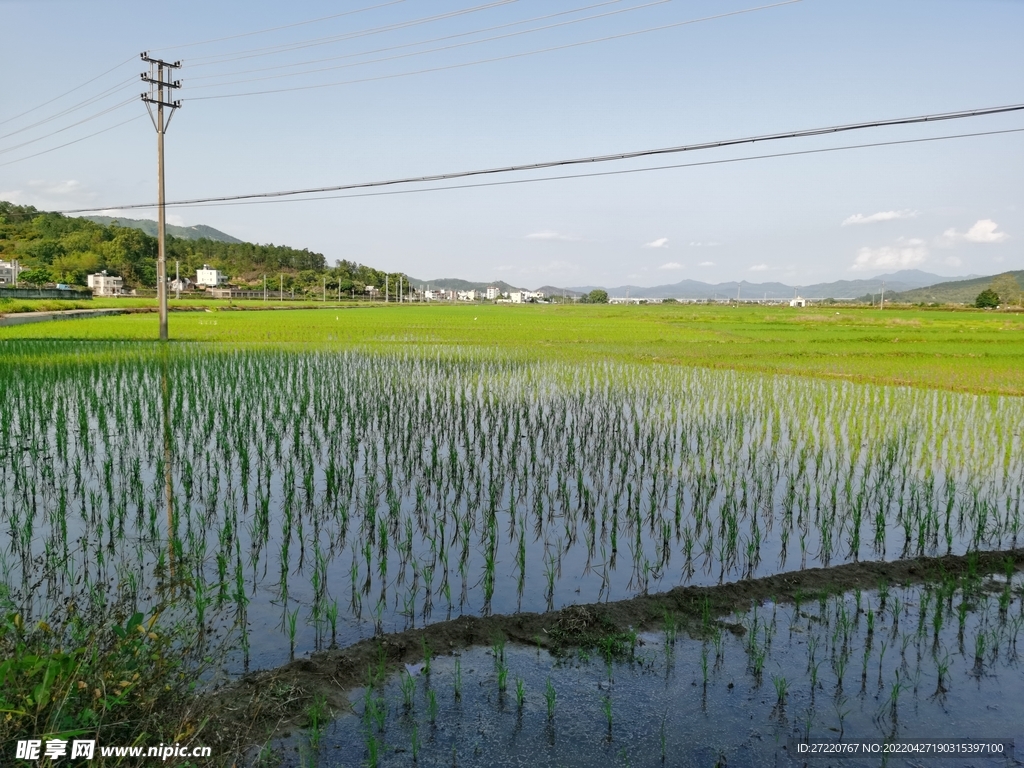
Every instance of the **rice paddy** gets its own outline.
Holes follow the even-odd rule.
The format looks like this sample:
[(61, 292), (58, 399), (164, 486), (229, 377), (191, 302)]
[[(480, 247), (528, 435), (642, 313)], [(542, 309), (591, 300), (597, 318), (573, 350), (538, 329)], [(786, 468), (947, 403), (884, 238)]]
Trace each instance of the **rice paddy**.
[[(971, 738), (992, 751), (939, 763), (1002, 766), (1013, 763), (1013, 739), (1019, 740), (1024, 707), (1018, 695), (1022, 681), (1017, 645), (1024, 622), (1018, 577), (949, 574), (935, 583), (903, 588), (880, 584), (870, 590), (810, 595), (797, 604), (768, 602), (709, 623), (700, 637), (676, 638), (665, 632), (640, 634), (626, 653), (612, 659), (597, 653), (558, 657), (526, 647), (510, 646), (501, 656), (481, 646), (438, 661), (431, 672), (404, 673), (399, 684), (393, 679), (368, 680), (351, 695), (352, 711), (325, 728), (312, 748), (306, 734), (282, 741), (295, 766), (320, 756), (326, 765), (458, 765), (676, 766), (804, 764), (796, 750), (804, 743), (897, 745), (912, 740), (941, 742)], [(907, 755), (857, 754), (821, 763), (860, 766), (902, 764)], [(501, 673), (508, 668), (520, 683), (516, 696), (500, 687)], [(453, 695), (453, 677), (457, 668), (466, 676), (463, 694)], [(910, 756), (912, 765), (930, 765), (935, 757)]]
[[(1009, 550), (1022, 546), (1021, 496), (1024, 489), (1024, 402), (1017, 396), (871, 384), (700, 367), (640, 364), (626, 357), (564, 356), (397, 340), (387, 345), (178, 343), (165, 348), (125, 341), (70, 342), (24, 338), (3, 341), (0, 389), (8, 406), (0, 411), (0, 597), (26, 622), (42, 621), (61, 606), (116, 598), (145, 616), (172, 615), (224, 650), (229, 676), (464, 616), (487, 617), (614, 602), (688, 586), (719, 585), (840, 564)], [(1016, 641), (1024, 614), (1013, 560), (999, 583), (979, 572), (913, 587), (879, 585), (862, 592), (809, 594), (803, 604), (767, 601), (728, 619), (707, 610), (699, 627), (683, 627), (667, 611), (660, 634), (625, 634), (569, 660), (488, 637), (489, 651), (418, 646), (418, 666), (393, 676), (384, 660), (352, 704), (357, 715), (333, 721), (324, 701), (312, 703), (301, 754), (320, 764), (488, 763), (474, 749), (474, 722), (501, 735), (510, 754), (542, 764), (654, 764), (700, 738), (706, 747), (670, 764), (761, 763), (790, 740), (826, 726), (863, 737), (898, 738), (941, 722), (950, 702), (1017, 686)], [(733, 742), (721, 716), (737, 702), (760, 736)], [(90, 334), (131, 320), (76, 322)], [(243, 317), (239, 312), (197, 315), (197, 324)]]

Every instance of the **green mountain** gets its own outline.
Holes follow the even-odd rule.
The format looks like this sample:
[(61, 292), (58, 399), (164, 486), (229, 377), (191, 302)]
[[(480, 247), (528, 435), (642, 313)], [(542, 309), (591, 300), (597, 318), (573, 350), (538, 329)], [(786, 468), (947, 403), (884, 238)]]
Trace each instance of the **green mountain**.
[[(166, 231), (168, 235), (185, 240), (196, 240), (205, 239), (217, 242), (236, 244), (244, 242), (207, 225), (179, 226), (167, 224)], [(103, 226), (109, 226), (113, 225), (141, 230), (152, 237), (157, 237), (157, 221), (101, 216), (83, 216), (82, 218)]]
[[(944, 282), (925, 287), (890, 294), (886, 293), (886, 300), (899, 303), (973, 304), (980, 292), (989, 287), (998, 276), (984, 276), (971, 279)], [(1005, 273), (1014, 277), (1019, 285), (1024, 286), (1024, 269)]]

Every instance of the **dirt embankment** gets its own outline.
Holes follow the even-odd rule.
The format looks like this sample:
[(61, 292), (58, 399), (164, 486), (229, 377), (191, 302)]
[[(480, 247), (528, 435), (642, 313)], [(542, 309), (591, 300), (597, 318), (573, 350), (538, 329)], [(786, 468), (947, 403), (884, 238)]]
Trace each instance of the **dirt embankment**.
[(403, 663), (422, 661), (424, 643), (435, 656), (480, 644), (489, 644), (499, 635), (511, 642), (541, 647), (557, 652), (583, 646), (598, 646), (603, 638), (613, 638), (631, 630), (653, 630), (665, 627), (666, 617), (674, 617), (681, 628), (698, 637), (708, 618), (715, 621), (738, 610), (748, 610), (753, 603), (770, 600), (782, 603), (814, 599), (824, 593), (835, 594), (877, 588), (880, 584), (911, 585), (974, 573), (981, 575), (1004, 571), (1011, 560), (1015, 569), (1024, 564), (1024, 548), (959, 556), (910, 559), (892, 562), (863, 562), (800, 571), (708, 587), (688, 586), (614, 602), (570, 606), (557, 611), (481, 617), (468, 616), (364, 640), (347, 647), (325, 651), (275, 669), (252, 673), (210, 695), (211, 728), (220, 740), (240, 746), (239, 739), (259, 741), (287, 729), (304, 726), (308, 707), (317, 695), (324, 696), (329, 707), (337, 712), (347, 707), (346, 693), (367, 683), (369, 669), (393, 671)]

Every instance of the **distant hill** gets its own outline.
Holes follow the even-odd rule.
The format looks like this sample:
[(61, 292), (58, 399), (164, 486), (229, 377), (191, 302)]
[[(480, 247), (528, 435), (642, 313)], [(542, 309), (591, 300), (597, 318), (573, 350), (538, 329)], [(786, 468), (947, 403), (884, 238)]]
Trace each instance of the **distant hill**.
[[(806, 298), (854, 298), (880, 291), (883, 281), (887, 293), (912, 290), (951, 279), (942, 276), (917, 270), (903, 270), (866, 279), (845, 280), (796, 286), (778, 282), (753, 283), (746, 281), (734, 281), (712, 284), (694, 280), (684, 280), (678, 283), (646, 287), (628, 285), (606, 288), (610, 296), (617, 297), (696, 299), (756, 298), (779, 299), (791, 298), (798, 294)], [(582, 294), (592, 290), (592, 286), (571, 287), (574, 292)]]
[[(239, 244), (243, 241), (206, 225), (198, 225), (185, 227), (167, 224), (166, 229), (167, 234), (180, 239), (189, 240), (207, 239), (212, 241), (233, 244)], [(80, 217), (104, 226), (115, 225), (140, 230), (153, 237), (157, 237), (157, 222), (150, 220), (142, 220), (103, 216), (86, 216)]]
[[(895, 293), (886, 297), (894, 302), (909, 303), (952, 303), (973, 304), (977, 296), (981, 291), (990, 286), (995, 276), (983, 276), (970, 279), (957, 280), (942, 282), (925, 287)], [(1024, 286), (1024, 269), (1001, 274), (1011, 274), (1021, 286)]]
[(584, 294), (572, 289), (564, 288), (549, 285), (545, 285), (535, 289), (538, 292), (542, 292), (546, 297), (555, 296), (561, 296), (564, 294), (566, 298), (575, 298), (583, 296)]
[(503, 291), (515, 291), (524, 290), (520, 287), (514, 286), (503, 281), (481, 282), (475, 282), (452, 278), (445, 278), (430, 280), (425, 280), (409, 277), (410, 283), (417, 289), (429, 287), (450, 290), (462, 291), (475, 290), (482, 291), (491, 286), (497, 287)]

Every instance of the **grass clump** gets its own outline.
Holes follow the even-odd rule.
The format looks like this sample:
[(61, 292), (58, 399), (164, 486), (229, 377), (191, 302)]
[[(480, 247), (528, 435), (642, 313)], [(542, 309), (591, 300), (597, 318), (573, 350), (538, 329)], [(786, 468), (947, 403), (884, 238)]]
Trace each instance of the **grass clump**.
[[(119, 605), (96, 605), (79, 612), (71, 602), (63, 615), (51, 611), (49, 621), (29, 621), (10, 604), (0, 605), (0, 713), (0, 742), (8, 745), (24, 739), (96, 739), (97, 746), (148, 743), (187, 744), (198, 740), (209, 746), (216, 736), (203, 730), (207, 721), (194, 690), (206, 670), (194, 628), (162, 621), (159, 611), (146, 617), (140, 612), (128, 613)], [(96, 764), (104, 763), (97, 748)]]

